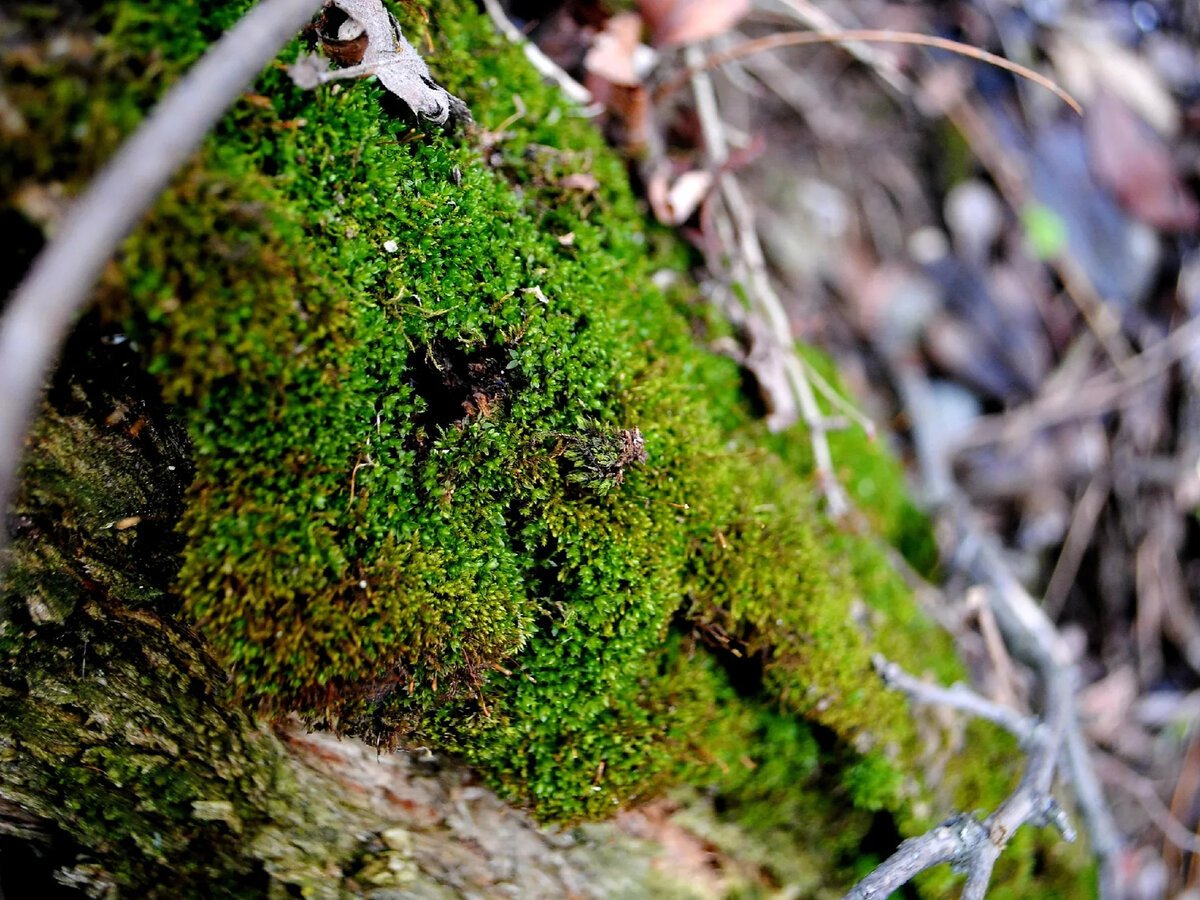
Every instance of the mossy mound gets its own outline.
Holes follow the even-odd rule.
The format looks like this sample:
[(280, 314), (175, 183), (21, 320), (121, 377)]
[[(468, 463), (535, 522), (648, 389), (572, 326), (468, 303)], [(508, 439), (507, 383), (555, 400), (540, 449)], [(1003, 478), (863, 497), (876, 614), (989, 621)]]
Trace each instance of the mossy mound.
[[(754, 745), (758, 766), (785, 770), (816, 728), (835, 749), (837, 796), (863, 812), (889, 808), (913, 826), (912, 800), (929, 798), (912, 773), (918, 743), (904, 699), (883, 689), (868, 662), (876, 649), (945, 679), (962, 675), (948, 641), (921, 616), (873, 536), (840, 530), (823, 518), (799, 432), (768, 441), (745, 407), (735, 364), (695, 346), (685, 295), (655, 289), (653, 272), (681, 266), (678, 251), (646, 227), (617, 158), (471, 6), (454, 2), (401, 16), (407, 33), (449, 89), (469, 102), (480, 128), (465, 139), (413, 132), (381, 110), (379, 87), (365, 82), (304, 94), (273, 68), (228, 116), (105, 274), (101, 308), (133, 335), (188, 427), (196, 473), (179, 527), (186, 538), (175, 591), (230, 675), (237, 697), (266, 713), (298, 712), (312, 722), (387, 743), (422, 742), (462, 755), (510, 797), (557, 821), (596, 817), (681, 779), (720, 784), (752, 809), (803, 803), (805, 785), (727, 776), (734, 741)], [(178, 3), (155, 6), (112, 0), (85, 21), (107, 35), (82, 64), (17, 65), (11, 99), (21, 108), (39, 103), (38, 142), (5, 159), (0, 184), (9, 203), (27, 183), (57, 178), (77, 185), (164, 88), (247, 3)], [(836, 451), (877, 532), (924, 563), (930, 536), (904, 495), (897, 467), (876, 446), (848, 437)], [(1011, 774), (980, 755), (945, 780), (951, 792), (972, 767), (988, 776), (969, 801), (990, 805), (1009, 788)]]

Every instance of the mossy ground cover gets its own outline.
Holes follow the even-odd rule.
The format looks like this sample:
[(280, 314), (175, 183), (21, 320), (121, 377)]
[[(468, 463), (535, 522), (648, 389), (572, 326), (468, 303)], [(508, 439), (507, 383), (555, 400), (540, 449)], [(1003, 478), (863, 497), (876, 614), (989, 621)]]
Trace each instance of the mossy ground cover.
[[(765, 810), (812, 808), (810, 780), (786, 774), (827, 768), (817, 821), (837, 822), (839, 807), (892, 811), (917, 824), (916, 736), (904, 700), (882, 689), (868, 662), (876, 649), (947, 679), (962, 675), (947, 641), (918, 612), (872, 536), (841, 530), (823, 519), (799, 431), (768, 441), (746, 409), (735, 364), (695, 346), (685, 293), (663, 296), (650, 277), (658, 267), (680, 267), (680, 252), (646, 226), (626, 182), (623, 164), (469, 4), (396, 11), (439, 79), (470, 104), (480, 128), (464, 138), (416, 131), (382, 111), (379, 87), (363, 82), (301, 93), (276, 66), (235, 107), (110, 267), (101, 290), (103, 312), (129, 330), (188, 427), (196, 473), (180, 526), (186, 541), (175, 590), (247, 704), (271, 715), (289, 712), (381, 743), (425, 743), (463, 756), (511, 798), (556, 821), (600, 816), (682, 779), (718, 787), (732, 807), (775, 828)], [(29, 183), (58, 179), (76, 188), (161, 92), (248, 4), (198, 2), (147, 5), (113, 0), (81, 20), (108, 35), (83, 58), (17, 62), (7, 89), (32, 134), (3, 164), (6, 202)], [(904, 497), (897, 467), (877, 448), (850, 436), (837, 445), (838, 461), (878, 533), (921, 560), (929, 534)], [(972, 788), (969, 803), (994, 804), (1015, 775), (981, 754), (945, 783)]]

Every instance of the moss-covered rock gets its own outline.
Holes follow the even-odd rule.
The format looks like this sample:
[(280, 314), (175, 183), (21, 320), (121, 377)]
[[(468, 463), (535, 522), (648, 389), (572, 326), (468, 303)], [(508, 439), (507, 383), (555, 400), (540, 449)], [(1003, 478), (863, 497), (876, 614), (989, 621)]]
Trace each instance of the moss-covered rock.
[[(800, 432), (769, 440), (746, 410), (735, 364), (696, 346), (685, 290), (664, 296), (651, 277), (658, 268), (680, 268), (680, 252), (645, 225), (619, 160), (468, 3), (448, 2), (402, 15), (406, 31), (450, 90), (468, 100), (480, 128), (464, 138), (414, 132), (382, 111), (378, 86), (360, 82), (303, 94), (275, 67), (236, 105), (109, 268), (100, 293), (101, 314), (134, 340), (186, 429), (194, 475), (182, 504), (180, 565), (167, 590), (120, 598), (157, 614), (178, 600), (226, 671), (236, 700), (267, 715), (289, 714), (384, 745), (419, 742), (461, 755), (510, 798), (553, 820), (593, 819), (683, 780), (715, 789), (729, 809), (803, 841), (803, 822), (837, 823), (832, 867), (854, 867), (859, 844), (880, 809), (915, 828), (968, 782), (971, 804), (994, 804), (1016, 774), (981, 753), (950, 766), (937, 794), (921, 783), (917, 737), (904, 700), (882, 688), (869, 663), (876, 650), (949, 680), (962, 674), (948, 641), (920, 613), (878, 544), (883, 538), (928, 565), (929, 531), (904, 495), (898, 468), (880, 449), (851, 435), (834, 444), (839, 464), (876, 534), (841, 530), (823, 517)], [(0, 190), (13, 222), (38, 218), (28, 192), (55, 181), (76, 188), (169, 83), (247, 3), (144, 4), (110, 0), (79, 21), (78, 55), (60, 58), (38, 42), (36, 3), (21, 7), (10, 21), (27, 52), (5, 56), (7, 101), (23, 115), (20, 148), (0, 162)], [(24, 600), (47, 567), (21, 565), (19, 543), (8, 592)], [(45, 455), (35, 441), (24, 502), (37, 506)], [(12, 632), (9, 653), (29, 650)]]

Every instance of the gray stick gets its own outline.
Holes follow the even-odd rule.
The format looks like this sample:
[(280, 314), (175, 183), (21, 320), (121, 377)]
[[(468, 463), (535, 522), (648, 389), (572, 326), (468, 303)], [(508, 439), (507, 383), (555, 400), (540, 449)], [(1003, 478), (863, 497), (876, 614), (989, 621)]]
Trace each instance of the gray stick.
[[(9, 510), (27, 428), (40, 399), (46, 375), (57, 356), (61, 344), (103, 266), (220, 117), (263, 68), (323, 4), (318, 0), (262, 0), (225, 34), (169, 92), (79, 198), (61, 228), (37, 259), (10, 299), (0, 326), (0, 518)], [(7, 528), (0, 528), (0, 547), (7, 541)]]

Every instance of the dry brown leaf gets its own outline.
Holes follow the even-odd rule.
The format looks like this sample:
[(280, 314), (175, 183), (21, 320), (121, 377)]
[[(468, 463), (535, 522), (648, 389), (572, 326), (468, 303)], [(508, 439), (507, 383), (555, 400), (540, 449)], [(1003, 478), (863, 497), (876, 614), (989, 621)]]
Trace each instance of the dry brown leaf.
[(648, 94), (642, 82), (638, 56), (643, 52), (650, 52), (640, 41), (643, 24), (637, 13), (622, 13), (611, 18), (603, 31), (597, 37), (585, 59), (586, 85), (596, 101), (600, 102), (622, 127), (618, 142), (628, 149), (635, 149), (643, 145), (649, 133), (650, 104)]
[(1194, 230), (1200, 223), (1200, 206), (1180, 177), (1168, 148), (1160, 136), (1143, 122), (1120, 98), (1106, 90), (1100, 90), (1089, 105), (1086, 121), (1091, 167), (1096, 180), (1111, 191), (1130, 214), (1157, 229), (1176, 232)]
[(610, 84), (631, 87), (640, 85), (641, 80), (635, 68), (635, 57), (640, 41), (643, 24), (641, 17), (634, 13), (621, 13), (612, 17), (595, 40), (588, 52), (584, 64), (589, 76), (595, 76)]
[[(379, 0), (326, 0), (326, 11), (319, 26), (326, 51), (339, 61), (361, 60), (358, 64), (330, 73), (324, 60), (302, 55), (288, 71), (295, 84), (307, 90), (336, 78), (375, 76), (388, 91), (403, 102), (417, 116), (446, 127), (471, 122), (470, 112), (464, 103), (436, 83), (422, 57), (403, 35), (397, 21)], [(333, 10), (341, 11), (345, 19), (330, 19)], [(329, 34), (337, 24), (336, 34)]]
[(651, 31), (654, 46), (670, 46), (696, 42), (724, 34), (749, 10), (749, 0), (639, 0), (639, 7)]
[(668, 182), (665, 173), (659, 172), (652, 176), (647, 185), (647, 196), (658, 222), (672, 226), (677, 226), (688, 220), (708, 195), (713, 185), (713, 178), (710, 172), (700, 170), (691, 170), (683, 173), (672, 182)]
[(1179, 132), (1180, 116), (1178, 106), (1159, 76), (1143, 57), (1091, 29), (1066, 27), (1056, 31), (1046, 48), (1065, 87), (1087, 105), (1098, 90), (1106, 89), (1116, 94), (1159, 133), (1168, 138)]

